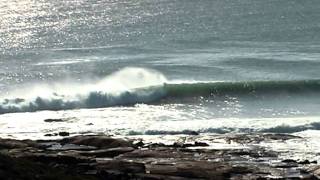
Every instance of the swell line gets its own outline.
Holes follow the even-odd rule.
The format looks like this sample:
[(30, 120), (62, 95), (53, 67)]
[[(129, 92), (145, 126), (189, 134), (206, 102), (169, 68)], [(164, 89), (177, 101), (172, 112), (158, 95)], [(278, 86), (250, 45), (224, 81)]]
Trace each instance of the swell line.
[[(62, 110), (86, 108), (99, 108), (115, 106), (129, 106), (139, 103), (143, 103), (147, 104), (152, 103), (174, 103), (176, 98), (177, 99), (185, 97), (210, 96), (237, 95), (250, 95), (269, 94), (286, 93), (301, 94), (316, 93), (320, 92), (320, 80), (302, 80), (298, 81), (261, 81), (239, 82), (219, 82), (197, 83), (166, 84), (162, 85), (151, 86), (124, 91), (115, 94), (101, 91), (99, 89), (80, 95), (75, 94), (70, 97), (53, 93), (52, 97), (44, 97), (40, 96), (29, 99), (18, 98), (0, 100), (0, 114), (19, 112), (31, 112), (43, 110)], [(171, 99), (168, 101), (160, 101), (163, 99)]]
[(320, 80), (297, 80), (295, 81), (259, 81), (237, 82), (217, 82), (199, 83), (195, 83), (187, 84), (189, 83), (175, 84), (165, 84), (164, 87), (167, 94), (167, 97), (171, 98), (175, 97), (176, 98), (190, 96), (205, 96), (216, 95), (239, 94), (237, 95), (245, 94), (278, 93), (282, 92), (291, 93), (301, 93), (316, 92), (320, 92)]

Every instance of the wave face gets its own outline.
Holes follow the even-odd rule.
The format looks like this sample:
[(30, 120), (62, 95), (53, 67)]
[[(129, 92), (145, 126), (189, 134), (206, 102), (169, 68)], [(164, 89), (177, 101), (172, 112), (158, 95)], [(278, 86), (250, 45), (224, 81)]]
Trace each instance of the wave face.
[(13, 94), (13, 98), (4, 98), (0, 104), (0, 113), (26, 112), (30, 112), (42, 110), (62, 110), (82, 108), (97, 108), (121, 105), (130, 105), (138, 103), (146, 103), (155, 101), (162, 98), (165, 94), (161, 85), (166, 81), (166, 78), (159, 72), (153, 70), (138, 68), (125, 68), (112, 74), (101, 81), (90, 84), (83, 85), (75, 84), (57, 84), (49, 86), (37, 86), (33, 88), (32, 93), (26, 94), (23, 92), (28, 92), (27, 89)]
[(231, 95), (251, 95), (268, 94), (291, 93), (315, 93), (320, 92), (320, 80), (302, 80), (298, 81), (260, 81), (238, 82), (221, 82), (195, 83), (187, 84), (189, 83), (175, 84), (166, 84), (165, 86), (167, 97), (174, 98), (178, 97), (195, 96), (208, 96)]

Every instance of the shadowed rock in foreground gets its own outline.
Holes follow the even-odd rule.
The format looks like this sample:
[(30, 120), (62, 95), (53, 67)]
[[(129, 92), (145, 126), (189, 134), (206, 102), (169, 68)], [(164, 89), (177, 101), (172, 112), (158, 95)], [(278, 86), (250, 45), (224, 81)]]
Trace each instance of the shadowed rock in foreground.
[[(106, 136), (77, 136), (54, 141), (23, 141), (8, 139), (0, 139), (0, 179), (6, 180), (12, 179), (16, 180), (23, 179), (100, 179), (148, 179), (152, 180), (163, 179), (263, 179), (277, 179), (281, 178), (292, 179), (318, 179), (320, 172), (320, 166), (315, 162), (305, 160), (300, 162), (289, 159), (280, 159), (277, 152), (273, 152), (262, 148), (224, 149), (215, 149), (209, 148), (207, 144), (203, 142), (185, 143), (176, 143), (169, 145), (152, 143), (147, 145), (142, 142), (135, 143), (121, 139), (117, 139)], [(226, 136), (224, 140), (241, 143), (258, 142), (263, 139), (284, 140), (299, 138), (295, 136), (280, 134), (240, 134), (242, 135)]]

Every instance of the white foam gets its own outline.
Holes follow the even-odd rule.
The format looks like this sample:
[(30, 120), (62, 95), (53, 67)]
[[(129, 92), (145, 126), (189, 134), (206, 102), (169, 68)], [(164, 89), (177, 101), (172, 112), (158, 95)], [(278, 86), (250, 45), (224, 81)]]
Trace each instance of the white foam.
[(105, 107), (108, 106), (148, 101), (152, 100), (158, 96), (161, 96), (161, 92), (149, 91), (143, 90), (138, 91), (139, 88), (154, 86), (161, 86), (166, 82), (166, 78), (160, 73), (154, 70), (141, 68), (129, 67), (120, 70), (108, 76), (102, 80), (88, 83), (86, 84), (78, 84), (73, 82), (65, 83), (58, 83), (35, 85), (32, 87), (27, 87), (3, 97), (3, 101), (0, 100), (0, 113), (15, 112), (24, 112), (40, 110), (58, 110), (80, 108)]
[(48, 65), (63, 65), (72, 64), (81, 63), (85, 63), (93, 61), (94, 60), (86, 59), (76, 59), (74, 60), (70, 60), (56, 61), (44, 62), (40, 62), (33, 65), (39, 66)]

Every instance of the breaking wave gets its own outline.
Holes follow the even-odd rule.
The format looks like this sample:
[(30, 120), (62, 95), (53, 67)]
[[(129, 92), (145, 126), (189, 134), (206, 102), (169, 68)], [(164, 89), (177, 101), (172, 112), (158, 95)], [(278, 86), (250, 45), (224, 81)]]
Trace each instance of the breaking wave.
[(104, 79), (100, 81), (83, 85), (79, 84), (57, 84), (49, 86), (37, 86), (32, 89), (28, 89), (31, 93), (25, 93), (26, 91), (14, 94), (13, 98), (6, 98), (0, 99), (0, 114), (18, 112), (30, 112), (42, 110), (62, 110), (84, 108), (97, 108), (115, 106), (122, 106), (133, 105), (137, 103), (142, 103), (173, 102), (177, 99), (184, 97), (208, 96), (239, 95), (279, 94), (280, 93), (311, 93), (320, 92), (320, 80), (281, 81), (261, 81), (239, 82), (203, 82), (181, 83), (171, 83), (167, 81), (164, 75), (154, 70), (139, 68), (125, 68), (108, 76)]
[[(162, 86), (167, 79), (160, 73), (154, 70), (139, 68), (125, 68), (110, 75), (104, 79), (95, 83), (82, 85), (80, 84), (59, 84), (42, 86), (26, 89), (13, 95), (14, 98), (4, 98), (1, 102), (0, 98), (0, 114), (18, 112), (30, 112), (44, 110), (64, 110), (82, 108), (97, 108), (121, 105), (132, 105), (138, 103), (147, 103), (155, 101), (162, 98), (165, 94)], [(25, 94), (29, 91), (33, 93)]]

